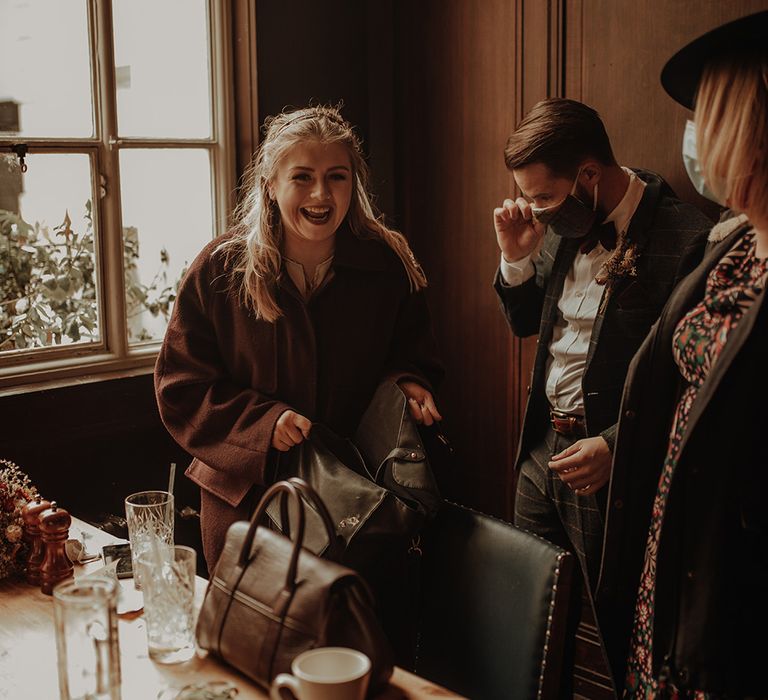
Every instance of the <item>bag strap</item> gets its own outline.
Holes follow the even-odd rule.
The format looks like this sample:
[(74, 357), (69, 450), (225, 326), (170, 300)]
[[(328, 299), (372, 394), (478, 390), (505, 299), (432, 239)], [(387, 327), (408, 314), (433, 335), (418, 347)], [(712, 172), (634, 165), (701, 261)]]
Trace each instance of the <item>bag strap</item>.
[(298, 523), (296, 536), (291, 557), (286, 575), (285, 588), (290, 589), (295, 584), (299, 553), (303, 543), (306, 519), (303, 504), (298, 491), (295, 486), (287, 481), (279, 481), (271, 486), (263, 495), (251, 519), (250, 525), (241, 549), (237, 565), (245, 569), (251, 560), (251, 551), (256, 531), (265, 515), (267, 507), (272, 500), (281, 493), (295, 501), (297, 507)]

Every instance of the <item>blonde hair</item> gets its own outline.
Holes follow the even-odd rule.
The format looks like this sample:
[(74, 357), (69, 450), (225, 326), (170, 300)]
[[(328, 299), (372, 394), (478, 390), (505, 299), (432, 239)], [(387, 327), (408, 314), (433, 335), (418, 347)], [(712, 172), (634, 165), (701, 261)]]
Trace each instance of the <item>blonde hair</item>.
[(269, 196), (269, 187), (275, 176), (280, 162), (290, 148), (303, 141), (312, 140), (325, 144), (336, 143), (346, 147), (352, 167), (353, 195), (345, 220), (353, 234), (361, 238), (379, 239), (388, 245), (400, 258), (407, 274), (412, 292), (427, 286), (426, 278), (403, 235), (385, 226), (382, 216), (375, 210), (368, 192), (368, 169), (363, 156), (360, 142), (349, 123), (342, 118), (336, 107), (318, 106), (282, 113), (265, 121), (265, 137), (245, 174), (243, 187), (244, 195), (234, 213), (234, 235), (215, 250), (225, 252), (231, 282), (246, 306), (252, 310), (257, 318), (272, 322), (282, 315), (276, 296), (277, 282), (281, 274), (282, 259), (280, 249), (283, 238), (283, 230), (277, 203)]
[(747, 210), (763, 219), (768, 217), (768, 52), (763, 49), (758, 51), (742, 52), (715, 59), (706, 66), (702, 75), (696, 100), (695, 119), (697, 130), (697, 149), (705, 180), (709, 188), (719, 199), (738, 211)]

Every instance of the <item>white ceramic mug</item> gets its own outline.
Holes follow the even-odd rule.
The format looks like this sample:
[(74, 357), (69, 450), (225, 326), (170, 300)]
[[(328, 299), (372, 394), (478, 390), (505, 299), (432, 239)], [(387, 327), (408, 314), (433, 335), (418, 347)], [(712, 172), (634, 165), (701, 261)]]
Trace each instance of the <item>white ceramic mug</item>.
[(280, 690), (287, 687), (298, 700), (364, 700), (370, 679), (371, 661), (365, 654), (352, 649), (341, 647), (325, 647), (310, 650), (298, 655), (291, 664), (292, 674), (279, 674), (273, 681), (270, 694), (272, 700), (283, 700)]

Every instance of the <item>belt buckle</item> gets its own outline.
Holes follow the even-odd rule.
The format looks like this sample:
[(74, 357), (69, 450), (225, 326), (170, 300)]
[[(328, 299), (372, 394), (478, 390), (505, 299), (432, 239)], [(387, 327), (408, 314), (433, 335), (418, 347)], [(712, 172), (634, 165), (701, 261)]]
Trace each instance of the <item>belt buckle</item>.
[(578, 417), (559, 412), (552, 409), (550, 409), (550, 423), (554, 431), (565, 436), (571, 436), (577, 434)]
[(562, 422), (567, 420), (567, 416), (556, 411), (550, 408), (550, 423), (552, 428), (555, 432), (563, 434), (561, 428)]

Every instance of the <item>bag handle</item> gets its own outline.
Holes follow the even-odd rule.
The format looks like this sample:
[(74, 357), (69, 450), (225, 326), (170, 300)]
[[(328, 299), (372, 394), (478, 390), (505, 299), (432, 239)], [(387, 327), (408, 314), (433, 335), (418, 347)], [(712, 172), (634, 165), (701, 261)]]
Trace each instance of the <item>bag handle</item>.
[[(340, 542), (325, 504), (313, 488), (305, 481), (295, 476), (286, 481), (279, 481), (272, 485), (263, 495), (252, 517), (250, 525), (241, 549), (238, 564), (243, 568), (247, 565), (256, 531), (264, 517), (268, 506), (275, 497), (281, 496), (281, 518), (284, 532), (294, 541), (294, 546), (286, 578), (286, 587), (290, 587), (295, 583), (299, 552), (303, 544), (306, 521), (304, 500), (313, 506), (323, 522), (329, 542), (329, 548), (335, 553), (341, 553)], [(289, 530), (287, 501), (290, 497), (296, 503), (298, 519), (296, 535), (295, 539), (290, 537)]]
[(253, 516), (239, 555), (238, 566), (243, 569), (247, 566), (256, 531), (266, 512), (267, 507), (273, 498), (283, 493), (285, 498), (290, 497), (297, 504), (298, 522), (297, 533), (286, 577), (286, 589), (292, 588), (295, 582), (299, 553), (303, 543), (305, 527), (305, 518), (304, 505), (298, 490), (295, 485), (286, 481), (279, 481), (272, 485), (263, 495)]

